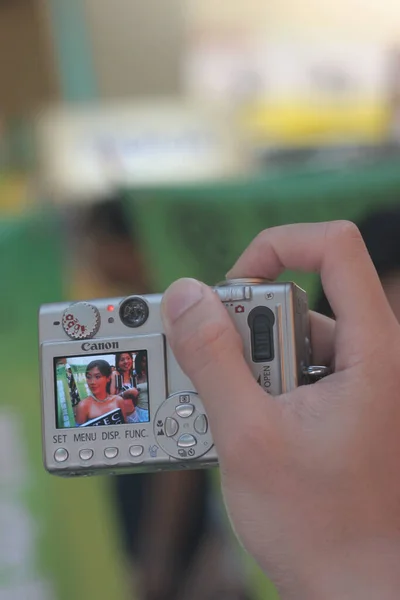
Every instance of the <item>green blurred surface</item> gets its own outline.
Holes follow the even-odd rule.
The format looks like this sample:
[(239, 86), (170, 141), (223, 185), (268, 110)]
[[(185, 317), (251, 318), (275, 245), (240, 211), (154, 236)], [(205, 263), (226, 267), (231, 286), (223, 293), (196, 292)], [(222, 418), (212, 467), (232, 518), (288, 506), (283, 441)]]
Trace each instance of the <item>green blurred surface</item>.
[[(0, 492), (0, 506), (19, 515), (16, 524), (27, 537), (20, 547), (21, 554), (13, 565), (0, 567), (0, 589), (7, 590), (12, 597), (33, 597), (32, 586), (45, 585), (49, 587), (49, 595), (39, 594), (40, 600), (84, 600), (88, 598), (121, 600), (127, 598), (125, 576), (121, 551), (117, 540), (115, 519), (107, 482), (101, 478), (64, 480), (48, 475), (42, 466), (41, 432), (37, 332), (37, 313), (40, 303), (64, 300), (66, 286), (63, 270), (63, 247), (58, 222), (42, 214), (0, 220), (0, 271), (2, 283), (0, 297), (0, 357), (2, 388), (0, 399), (0, 422), (15, 426), (15, 434), (12, 439), (18, 449), (18, 464), (22, 464), (25, 474), (17, 486), (4, 467)], [(17, 595), (16, 589), (24, 585), (28, 589), (25, 596)], [(12, 466), (16, 456), (9, 456), (5, 459)]]
[[(400, 200), (400, 160), (351, 168), (329, 169), (322, 171), (285, 171), (248, 180), (240, 180), (212, 185), (126, 191), (127, 209), (130, 213), (135, 237), (139, 237), (154, 284), (161, 292), (175, 279), (182, 276), (192, 276), (211, 284), (223, 279), (226, 272), (255, 235), (265, 228), (286, 223), (311, 222), (339, 219), (357, 220), (363, 215), (381, 205), (396, 203)], [(315, 277), (304, 274), (296, 274), (296, 281), (308, 290), (312, 299)], [(286, 273), (284, 277), (294, 278), (294, 273)]]
[[(248, 244), (259, 232), (268, 227), (290, 223), (347, 219), (357, 221), (368, 213), (386, 205), (400, 203), (400, 159), (326, 170), (284, 170), (251, 179), (193, 186), (145, 189), (125, 191), (126, 209), (131, 221), (133, 234), (140, 243), (148, 269), (152, 276), (152, 286), (161, 292), (175, 279), (186, 276), (198, 278), (211, 285), (225, 278), (225, 274)], [(273, 586), (251, 560), (247, 559), (254, 584), (255, 596), (261, 600), (276, 600), (278, 596)], [(293, 279), (308, 292), (311, 306), (319, 289), (319, 276), (313, 274), (285, 272), (280, 279)], [(218, 471), (213, 474), (218, 483)]]
[[(3, 386), (0, 401), (0, 417), (10, 414), (18, 425), (29, 476), (20, 488), (1, 487), (0, 501), (23, 506), (37, 529), (33, 565), (27, 573), (0, 569), (0, 589), (18, 579), (19, 584), (37, 579), (47, 580), (54, 589), (53, 599), (62, 600), (94, 598), (120, 600), (127, 598), (127, 575), (109, 480), (105, 478), (64, 480), (50, 476), (43, 470), (41, 453), (40, 406), (38, 381), (37, 310), (41, 303), (63, 300), (70, 292), (73, 283), (65, 281), (63, 240), (58, 220), (46, 214), (26, 214), (0, 219), (0, 271), (2, 279), (0, 298), (0, 360)], [(126, 192), (127, 207), (136, 240), (140, 243), (152, 281), (152, 288), (162, 291), (175, 279), (182, 276), (197, 277), (210, 284), (220, 280), (252, 238), (265, 227), (291, 222), (348, 219), (354, 220), (383, 205), (399, 203), (400, 197), (400, 160), (385, 163), (320, 172), (304, 171), (282, 172), (251, 179), (226, 182), (220, 184), (162, 189), (133, 190)], [(272, 600), (277, 598), (276, 591), (250, 559), (249, 565), (257, 599)], [(308, 291), (312, 305), (318, 279), (317, 275), (286, 273), (281, 277), (294, 279)], [(211, 474), (218, 483), (218, 470)]]

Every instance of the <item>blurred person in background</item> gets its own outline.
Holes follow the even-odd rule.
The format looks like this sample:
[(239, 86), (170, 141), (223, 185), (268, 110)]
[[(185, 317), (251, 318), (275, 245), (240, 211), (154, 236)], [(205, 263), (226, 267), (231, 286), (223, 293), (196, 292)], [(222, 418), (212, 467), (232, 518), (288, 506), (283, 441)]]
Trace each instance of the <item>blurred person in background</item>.
[[(110, 480), (113, 487), (122, 537), (132, 573), (132, 592), (134, 599), (141, 600), (249, 600), (251, 596), (247, 589), (248, 585), (237, 543), (231, 534), (217, 489), (213, 482), (211, 473), (205, 469), (181, 472), (153, 473), (118, 476)], [(85, 255), (89, 258), (90, 270), (97, 265), (101, 276), (113, 294), (152, 293), (146, 262), (135, 239), (134, 219), (125, 217), (122, 199), (116, 196), (95, 204), (89, 209), (84, 219), (78, 218), (79, 230), (73, 233), (86, 243)], [(147, 394), (147, 370), (138, 354), (135, 375), (140, 394)]]
[[(400, 207), (394, 206), (372, 211), (357, 224), (378, 274), (391, 307), (400, 323)], [(317, 297), (314, 310), (332, 318), (336, 318), (324, 293), (321, 288)]]

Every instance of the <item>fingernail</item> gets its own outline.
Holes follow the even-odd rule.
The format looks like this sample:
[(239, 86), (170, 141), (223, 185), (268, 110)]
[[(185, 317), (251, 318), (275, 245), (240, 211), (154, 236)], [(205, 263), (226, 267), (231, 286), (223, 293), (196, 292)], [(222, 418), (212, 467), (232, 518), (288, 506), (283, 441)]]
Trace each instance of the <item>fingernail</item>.
[(232, 277), (232, 273), (233, 273), (235, 269), (236, 263), (229, 269), (229, 271), (225, 274), (225, 278), (227, 279), (231, 279)]
[(165, 293), (162, 302), (162, 311), (164, 316), (168, 323), (172, 325), (175, 322), (188, 310), (203, 298), (203, 287), (197, 280), (189, 278), (185, 278), (177, 281), (170, 286)]

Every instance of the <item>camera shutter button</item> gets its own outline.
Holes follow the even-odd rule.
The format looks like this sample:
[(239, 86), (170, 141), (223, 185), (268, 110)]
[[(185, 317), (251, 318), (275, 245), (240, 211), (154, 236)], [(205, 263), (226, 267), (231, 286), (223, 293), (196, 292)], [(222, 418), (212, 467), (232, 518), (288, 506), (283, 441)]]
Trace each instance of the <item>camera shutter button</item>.
[(100, 313), (96, 307), (86, 302), (78, 302), (68, 307), (64, 312), (62, 319), (62, 323), (64, 331), (70, 338), (75, 340), (91, 338), (98, 332), (100, 325)]

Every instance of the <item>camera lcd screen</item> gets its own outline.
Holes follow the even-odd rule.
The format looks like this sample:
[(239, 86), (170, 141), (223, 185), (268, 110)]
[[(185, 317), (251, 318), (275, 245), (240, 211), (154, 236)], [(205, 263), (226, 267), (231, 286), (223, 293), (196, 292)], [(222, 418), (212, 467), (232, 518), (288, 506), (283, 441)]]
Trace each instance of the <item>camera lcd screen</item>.
[(117, 425), (150, 422), (149, 401), (147, 351), (143, 350), (107, 354), (60, 358), (54, 359), (56, 408), (56, 425), (57, 429), (84, 427)]

